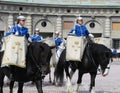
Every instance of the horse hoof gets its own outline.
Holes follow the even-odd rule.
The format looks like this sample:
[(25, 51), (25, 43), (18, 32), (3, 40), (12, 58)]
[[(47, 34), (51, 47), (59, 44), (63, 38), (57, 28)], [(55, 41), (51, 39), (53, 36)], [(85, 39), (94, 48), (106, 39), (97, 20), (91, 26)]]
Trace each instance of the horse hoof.
[(49, 83), (52, 83), (52, 81), (49, 81)]
[(51, 83), (54, 85), (55, 85), (55, 82)]
[(94, 86), (90, 91), (90, 93), (95, 93), (95, 91)]

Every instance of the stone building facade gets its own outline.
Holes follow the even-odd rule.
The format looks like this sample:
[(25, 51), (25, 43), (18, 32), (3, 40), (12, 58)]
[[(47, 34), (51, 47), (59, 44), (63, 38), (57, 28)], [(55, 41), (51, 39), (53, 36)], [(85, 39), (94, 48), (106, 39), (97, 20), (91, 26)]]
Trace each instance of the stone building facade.
[[(72, 0), (68, 2), (67, 0), (26, 0), (22, 1), (18, 0), (0, 0), (0, 35), (2, 38), (4, 31), (5, 33), (8, 29), (9, 24), (10, 25), (14, 25), (16, 20), (16, 17), (19, 15), (23, 15), (27, 18), (26, 22), (26, 26), (29, 28), (29, 32), (30, 34), (34, 34), (34, 30), (35, 28), (39, 28), (40, 30), (40, 32), (44, 37), (51, 36), (49, 37), (54, 36), (54, 32), (58, 31), (61, 32), (62, 37), (65, 38), (67, 37), (67, 34), (74, 25), (75, 21), (75, 20), (78, 16), (82, 16), (84, 19), (84, 23), (87, 27), (90, 32), (94, 34), (95, 37), (105, 37), (110, 38), (112, 39), (112, 43), (111, 47), (115, 47), (116, 48), (120, 47), (120, 1), (118, 0), (93, 0)], [(73, 3), (74, 1), (74, 5)]]

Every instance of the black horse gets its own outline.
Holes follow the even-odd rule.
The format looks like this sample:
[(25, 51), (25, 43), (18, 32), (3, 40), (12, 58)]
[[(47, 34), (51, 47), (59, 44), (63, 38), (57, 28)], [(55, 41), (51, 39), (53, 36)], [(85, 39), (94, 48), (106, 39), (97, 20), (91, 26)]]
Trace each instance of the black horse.
[(83, 74), (88, 73), (90, 74), (91, 78), (90, 89), (90, 93), (94, 93), (94, 90), (93, 90), (95, 86), (95, 80), (97, 72), (97, 69), (100, 64), (100, 66), (102, 71), (102, 75), (104, 76), (108, 74), (108, 69), (110, 68), (110, 64), (112, 60), (111, 61), (112, 55), (112, 54), (111, 50), (104, 46), (104, 45), (93, 43), (88, 43), (85, 48), (85, 49), (82, 60), (81, 62), (66, 61), (66, 50), (63, 51), (61, 55), (58, 63), (55, 70), (54, 74), (56, 78), (56, 81), (61, 80), (63, 80), (64, 73), (64, 69), (65, 70), (68, 82), (67, 85), (67, 89), (68, 89), (67, 91), (71, 93), (71, 91), (73, 92), (72, 93), (74, 92), (71, 90), (69, 89), (73, 89), (69, 86), (71, 86), (71, 82), (70, 80), (72, 77), (71, 73), (69, 73), (69, 67), (71, 68), (72, 72), (75, 72), (77, 68), (78, 70), (78, 76), (77, 87), (75, 91), (75, 93), (78, 92), (79, 87), (82, 81), (82, 78)]
[(50, 72), (50, 59), (52, 54), (51, 53), (51, 49), (47, 44), (38, 42), (35, 42), (31, 43), (28, 47), (28, 48), (26, 56), (26, 68), (22, 68), (15, 66), (4, 67), (0, 68), (0, 93), (3, 93), (3, 82), (4, 84), (3, 80), (5, 75), (9, 78), (11, 79), (10, 75), (11, 75), (12, 72), (13, 76), (12, 80), (13, 82), (10, 83), (12, 83), (11, 85), (12, 87), (11, 86), (10, 90), (11, 88), (10, 93), (13, 93), (12, 88), (15, 80), (19, 82), (19, 86), (18, 93), (23, 93), (23, 86), (24, 82), (33, 81), (35, 82), (38, 92), (39, 93), (43, 93), (42, 86), (42, 78), (47, 74)]

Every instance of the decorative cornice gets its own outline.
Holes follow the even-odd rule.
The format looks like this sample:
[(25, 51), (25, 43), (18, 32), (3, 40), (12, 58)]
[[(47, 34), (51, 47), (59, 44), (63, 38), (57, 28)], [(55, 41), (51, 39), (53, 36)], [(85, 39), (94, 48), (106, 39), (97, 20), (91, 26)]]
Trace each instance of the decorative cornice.
[(119, 16), (120, 12), (118, 11), (120, 11), (120, 7), (118, 8), (105, 8), (101, 7), (101, 8), (94, 7), (94, 10), (91, 6), (91, 8), (87, 8), (81, 7), (82, 8), (78, 7), (77, 8), (71, 7), (72, 8), (64, 7), (65, 8), (61, 7), (57, 7), (57, 8), (53, 6), (52, 7), (48, 6), (46, 7), (40, 6), (24, 5), (26, 6), (17, 5), (3, 4), (4, 5), (0, 5), (0, 12), (3, 13), (15, 13), (16, 15), (16, 13), (20, 14), (18, 13), (25, 14), (29, 14), (44, 15), (63, 15), (70, 16), (74, 16), (78, 15), (77, 16), (81, 15), (90, 16), (94, 15), (99, 16), (103, 16), (110, 15)]

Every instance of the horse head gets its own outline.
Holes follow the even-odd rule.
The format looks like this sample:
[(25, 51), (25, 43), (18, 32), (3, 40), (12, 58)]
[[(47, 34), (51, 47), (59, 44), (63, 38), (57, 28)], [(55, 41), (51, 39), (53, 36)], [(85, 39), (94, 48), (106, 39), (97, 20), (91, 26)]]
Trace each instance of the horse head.
[(112, 59), (112, 53), (110, 49), (105, 46), (101, 44), (94, 43), (90, 43), (89, 45), (88, 43), (88, 48), (86, 49), (90, 50), (86, 53), (88, 53), (88, 59), (89, 57), (91, 64), (92, 62), (92, 66), (93, 66), (97, 69), (99, 65), (100, 65), (103, 77), (104, 76), (106, 76), (108, 74), (112, 60), (111, 57)]
[(104, 52), (103, 56), (104, 55), (103, 61), (100, 62), (102, 63), (100, 63), (102, 75), (104, 76), (108, 75), (111, 64), (113, 60), (112, 59), (112, 53), (110, 49), (108, 49)]
[[(38, 76), (42, 75), (42, 76), (47, 74), (51, 71), (49, 70), (50, 68), (50, 60), (52, 53), (51, 55), (51, 50), (49, 46), (47, 44), (40, 42), (32, 42), (29, 46), (27, 54), (27, 63), (29, 64), (28, 67), (28, 71), (31, 71), (29, 72), (33, 71), (33, 75), (34, 74)], [(28, 72), (28, 74), (32, 74), (30, 73)]]
[(46, 44), (44, 43), (41, 45), (42, 49), (41, 55), (41, 59), (42, 65), (41, 63), (42, 76), (43, 76), (47, 75), (50, 71), (50, 59), (52, 55), (51, 50), (51, 48)]

